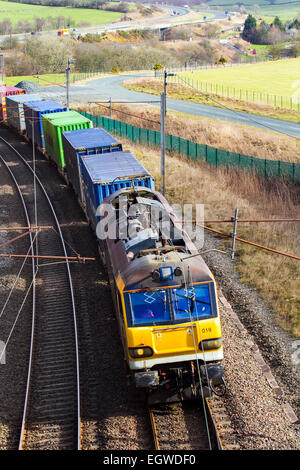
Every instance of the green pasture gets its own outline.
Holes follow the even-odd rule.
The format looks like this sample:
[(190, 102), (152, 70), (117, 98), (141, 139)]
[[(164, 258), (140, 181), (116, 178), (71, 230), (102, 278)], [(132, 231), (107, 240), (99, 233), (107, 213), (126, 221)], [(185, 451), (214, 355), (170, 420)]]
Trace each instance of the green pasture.
[(227, 87), (234, 87), (237, 89), (271, 94), (280, 96), (291, 97), (300, 89), (300, 58), (290, 59), (259, 63), (225, 68), (213, 69), (191, 72), (184, 72), (177, 74), (185, 79), (197, 81), (200, 85), (201, 82)]
[[(61, 84), (61, 85), (65, 86), (66, 82), (66, 73), (58, 73), (56, 74), (44, 74), (37, 76), (38, 75), (22, 76), (15, 76), (5, 77), (4, 81), (5, 85), (9, 85), (14, 86), (23, 81), (29, 81), (34, 83), (40, 86), (48, 86)], [(97, 77), (101, 75), (101, 73), (95, 72), (75, 72), (70, 74), (70, 79), (71, 83), (89, 78)]]
[(287, 5), (277, 5), (261, 7), (257, 12), (256, 16), (260, 17), (267, 23), (272, 23), (274, 19), (277, 15), (281, 20), (283, 22), (296, 18), (300, 13), (300, 2), (295, 4)]
[(41, 86), (53, 85), (60, 84), (65, 84), (66, 78), (66, 74), (63, 73), (59, 74), (49, 74), (41, 75), (39, 79), (39, 81), (36, 75), (27, 76), (23, 76), (5, 77), (5, 85), (10, 85), (14, 86), (20, 82), (23, 81), (29, 81), (40, 85)]
[[(295, 17), (300, 14), (300, 0), (291, 1), (291, 0), (246, 0), (241, 4), (243, 4), (247, 12), (251, 12), (257, 14), (255, 15), (261, 17), (267, 22), (272, 22), (275, 16), (279, 16), (282, 21), (286, 21)], [(208, 4), (211, 8), (216, 7), (221, 8), (225, 10), (229, 10), (233, 11), (238, 9), (237, 7), (238, 3), (234, 0), (211, 0)], [(259, 4), (259, 8), (254, 7)], [(199, 4), (197, 7), (199, 8)]]
[(51, 7), (8, 2), (4, 1), (0, 1), (0, 22), (9, 19), (14, 27), (19, 21), (25, 21), (32, 22), (35, 18), (60, 17), (64, 17), (70, 20), (70, 26), (75, 27), (81, 22), (85, 21), (92, 25), (104, 24), (116, 20), (122, 16), (122, 13), (91, 9), (87, 9), (63, 7)]

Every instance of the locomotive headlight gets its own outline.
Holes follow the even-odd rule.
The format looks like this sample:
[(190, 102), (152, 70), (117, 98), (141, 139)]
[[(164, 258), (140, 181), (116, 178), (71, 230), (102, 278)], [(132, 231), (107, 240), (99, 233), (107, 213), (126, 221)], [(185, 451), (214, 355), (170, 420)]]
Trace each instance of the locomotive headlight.
[(204, 340), (199, 343), (199, 349), (202, 351), (215, 350), (219, 349), (222, 345), (222, 338), (216, 338), (214, 339)]
[(140, 358), (149, 357), (153, 355), (153, 351), (151, 347), (140, 347), (138, 348), (129, 348), (129, 352), (132, 358)]

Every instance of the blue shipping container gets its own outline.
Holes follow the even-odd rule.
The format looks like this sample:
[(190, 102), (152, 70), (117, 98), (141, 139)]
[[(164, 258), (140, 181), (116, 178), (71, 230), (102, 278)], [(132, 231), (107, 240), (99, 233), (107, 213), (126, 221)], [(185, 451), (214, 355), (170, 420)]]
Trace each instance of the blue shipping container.
[(19, 95), (11, 95), (6, 97), (6, 121), (9, 126), (21, 131), (25, 130), (24, 107), (24, 103), (29, 102), (35, 101), (39, 101), (43, 100), (37, 95), (31, 94), (21, 94)]
[(81, 179), (81, 156), (100, 154), (111, 152), (122, 151), (122, 144), (119, 142), (105, 130), (100, 128), (90, 128), (80, 130), (63, 132), (63, 144), (67, 175), (72, 184), (75, 192), (83, 202), (83, 195)]
[(36, 101), (24, 103), (24, 112), (26, 129), (26, 133), (28, 137), (38, 145), (43, 148), (45, 145), (41, 115), (44, 114), (60, 112), (67, 111), (66, 107), (54, 101), (48, 100), (44, 100), (42, 101)]
[(82, 179), (86, 210), (93, 227), (95, 231), (100, 218), (96, 216), (96, 211), (105, 198), (122, 188), (132, 187), (134, 182), (134, 186), (141, 186), (154, 189), (154, 180), (152, 176), (130, 152), (116, 152), (108, 154), (104, 154), (101, 158), (97, 155), (82, 157)]

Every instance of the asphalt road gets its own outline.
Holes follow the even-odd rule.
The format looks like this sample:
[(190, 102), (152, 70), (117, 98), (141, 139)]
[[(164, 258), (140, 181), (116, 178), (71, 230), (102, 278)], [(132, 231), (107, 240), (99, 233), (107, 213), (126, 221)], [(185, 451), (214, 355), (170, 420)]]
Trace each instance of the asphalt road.
[[(126, 22), (123, 21), (81, 28), (77, 28), (73, 35), (91, 33), (112, 32), (117, 30), (148, 29), (153, 29), (153, 30), (175, 26), (178, 24), (208, 22), (226, 18), (227, 16), (224, 12), (216, 11), (196, 10), (204, 15), (212, 15), (212, 17), (205, 20), (186, 21), (181, 19), (191, 11), (185, 8), (173, 6), (159, 6), (162, 10), (166, 10), (166, 14), (164, 14), (160, 17), (150, 18), (143, 18), (139, 20)], [(0, 44), (5, 40), (11, 37), (18, 39), (21, 43), (27, 38), (31, 37), (31, 33), (20, 33), (18, 34), (12, 34), (0, 35)], [(53, 35), (57, 36), (57, 30), (50, 31), (44, 31), (36, 33), (36, 37), (48, 35)], [(177, 13), (174, 16), (173, 11)], [(161, 21), (165, 21), (165, 23), (161, 23)]]
[[(262, 128), (286, 134), (292, 137), (300, 138), (300, 124), (239, 112), (232, 111), (227, 109), (199, 104), (167, 98), (167, 109), (193, 115), (206, 117), (234, 123), (244, 124), (258, 128)], [(70, 85), (70, 105), (75, 102), (80, 103), (87, 103), (93, 101), (105, 101), (111, 99), (114, 101), (152, 101), (152, 103), (144, 105), (160, 107), (159, 97), (154, 95), (136, 92), (127, 89), (121, 86), (122, 82), (131, 78), (145, 76), (153, 76), (153, 73), (144, 74), (137, 74), (109, 76), (93, 80), (83, 85)], [(64, 104), (66, 103), (66, 88), (63, 86), (49, 86), (45, 87), (38, 87), (34, 90), (26, 91), (30, 93), (39, 94), (41, 98), (54, 100)]]
[[(181, 112), (193, 115), (208, 117), (236, 123), (245, 124), (260, 128), (264, 128), (278, 132), (284, 133), (293, 137), (300, 137), (300, 124), (290, 122), (256, 115), (233, 111), (226, 109), (167, 98), (167, 109)], [(88, 85), (91, 92), (90, 100), (95, 99), (99, 99), (99, 94), (103, 100), (111, 98), (114, 101), (118, 100), (123, 101), (129, 100), (140, 101), (157, 101), (160, 97), (153, 95), (131, 91), (121, 86), (122, 82), (130, 78), (141, 76), (142, 75), (117, 75), (91, 81)], [(71, 99), (79, 93), (75, 91), (76, 86), (73, 86), (71, 93)], [(159, 103), (153, 103), (153, 106), (159, 106)]]

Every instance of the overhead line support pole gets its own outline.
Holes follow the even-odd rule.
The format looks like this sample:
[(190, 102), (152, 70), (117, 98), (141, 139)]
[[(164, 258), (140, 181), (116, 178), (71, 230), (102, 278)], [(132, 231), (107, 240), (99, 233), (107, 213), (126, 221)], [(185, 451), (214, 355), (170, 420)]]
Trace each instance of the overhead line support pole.
[(66, 69), (66, 95), (67, 107), (69, 111), (69, 98), (70, 92), (69, 94), (70, 82), (70, 73), (71, 61), (69, 57), (68, 60), (68, 65)]
[(161, 93), (161, 145), (161, 192), (164, 196), (165, 194), (165, 93)]

